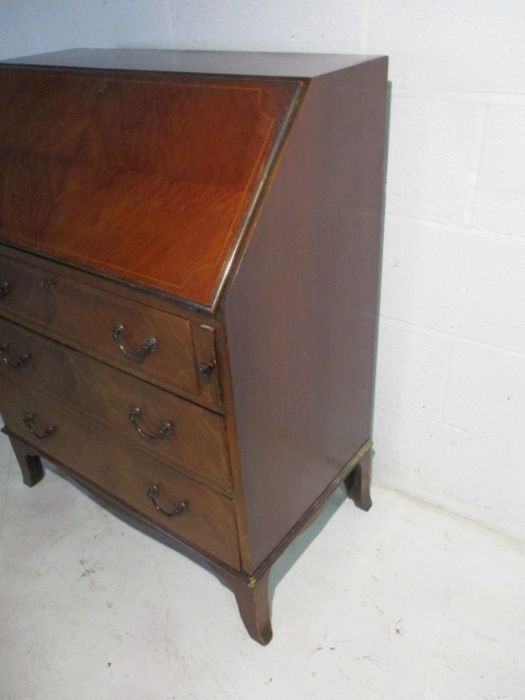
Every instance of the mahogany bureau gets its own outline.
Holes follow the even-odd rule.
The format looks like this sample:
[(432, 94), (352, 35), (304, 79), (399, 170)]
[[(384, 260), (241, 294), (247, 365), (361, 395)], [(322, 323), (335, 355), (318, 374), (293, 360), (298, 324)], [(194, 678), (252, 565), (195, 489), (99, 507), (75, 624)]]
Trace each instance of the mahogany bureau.
[(42, 458), (131, 521), (208, 566), (232, 588), (249, 635), (265, 645), (271, 637), (268, 589), (269, 569), (295, 536), (311, 521), (340, 483), (360, 508), (369, 509), (371, 415), (375, 353), (385, 145), (386, 59), (349, 56), (129, 50), (70, 50), (0, 64), (0, 410), (25, 483), (31, 487), (43, 477)]

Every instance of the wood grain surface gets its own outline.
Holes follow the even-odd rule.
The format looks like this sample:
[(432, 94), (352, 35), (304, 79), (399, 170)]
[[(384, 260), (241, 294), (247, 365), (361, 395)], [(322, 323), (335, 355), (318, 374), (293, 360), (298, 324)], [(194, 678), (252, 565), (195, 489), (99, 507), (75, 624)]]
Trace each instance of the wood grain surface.
[[(115, 435), (115, 440), (123, 438), (161, 460), (199, 478), (205, 482), (227, 491), (232, 489), (223, 417), (89, 357), (0, 318), (0, 349), (8, 345), (8, 351), (0, 355), (0, 375), (14, 384), (8, 393), (11, 397), (20, 385), (32, 388), (75, 409), (100, 423)], [(150, 440), (140, 435), (129, 418), (130, 407), (140, 407), (142, 416), (137, 425), (150, 434), (155, 434), (164, 421), (172, 423), (169, 433), (165, 438)], [(30, 356), (27, 362), (17, 367), (13, 366), (24, 353)]]
[(96, 73), (13, 67), (0, 66), (0, 239), (153, 287), (204, 304), (209, 304), (235, 243), (296, 85), (290, 81), (242, 81), (206, 78), (189, 81), (167, 75)]
[[(8, 281), (10, 292), (0, 299), (0, 314), (17, 322), (26, 324), (50, 336), (156, 384), (198, 396), (202, 389), (197, 374), (190, 321), (186, 319), (138, 304), (123, 297), (108, 294), (88, 284), (83, 284), (68, 276), (56, 274), (50, 276), (41, 268), (0, 256), (0, 280)], [(146, 338), (151, 337), (157, 339), (157, 349), (138, 363), (123, 353), (111, 335), (115, 324), (123, 325), (126, 333), (125, 346), (134, 352), (143, 346)]]
[[(37, 455), (41, 452), (46, 456), (68, 466), (72, 472), (79, 474), (171, 532), (198, 546), (236, 569), (239, 564), (237, 535), (234, 511), (231, 500), (167, 467), (156, 460), (120, 441), (97, 423), (35, 391), (20, 387), (13, 394), (6, 381), (0, 378), (0, 409), (11, 432), (35, 444)], [(169, 512), (180, 501), (188, 501), (188, 510), (179, 516), (169, 517), (157, 511), (146, 495), (146, 490), (149, 484), (157, 484), (159, 505)], [(28, 412), (34, 416), (36, 429), (41, 432), (49, 425), (55, 428), (54, 434), (41, 440), (32, 436), (23, 420)]]
[[(370, 507), (371, 440), (384, 182), (387, 63), (386, 58), (217, 52), (77, 50), (0, 63), (0, 406), (26, 484), (36, 484), (43, 476), (40, 454), (109, 503), (208, 562), (232, 587), (249, 634), (263, 645), (272, 637), (267, 579), (272, 565), (342, 483), (360, 508)], [(128, 416), (131, 406), (140, 408), (140, 427), (152, 435), (168, 420), (173, 432), (153, 442), (141, 435)], [(116, 324), (124, 326), (125, 338), (117, 343), (111, 333)], [(130, 359), (154, 338), (155, 350)], [(183, 501), (189, 505), (177, 515), (172, 510)]]
[(231, 368), (238, 451), (236, 459), (242, 475), (251, 570), (255, 569), (285, 537), (350, 458), (370, 436), (375, 355), (382, 206), (386, 93), (386, 60), (379, 59), (352, 69), (323, 76), (312, 81), (300, 106), (277, 171), (235, 277), (223, 301)]

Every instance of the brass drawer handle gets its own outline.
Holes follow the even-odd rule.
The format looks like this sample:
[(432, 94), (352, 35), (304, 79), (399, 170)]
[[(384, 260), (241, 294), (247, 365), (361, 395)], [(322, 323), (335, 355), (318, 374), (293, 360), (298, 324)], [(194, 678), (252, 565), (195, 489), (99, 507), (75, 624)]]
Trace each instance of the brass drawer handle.
[(146, 488), (146, 494), (154, 506), (157, 511), (169, 517), (174, 517), (180, 515), (187, 510), (188, 505), (188, 501), (178, 501), (172, 511), (167, 511), (161, 507), (156, 498), (159, 494), (159, 487), (155, 484), (148, 484)]
[(23, 366), (27, 364), (31, 358), (31, 354), (26, 352), (21, 353), (16, 360), (9, 358), (8, 353), (10, 348), (9, 344), (5, 343), (0, 343), (0, 353), (3, 363), (7, 366), (15, 369)]
[(5, 280), (0, 280), (0, 298), (7, 296), (10, 292), (11, 290), (11, 286), (9, 282)]
[(24, 423), (30, 432), (32, 434), (39, 439), (44, 439), (48, 438), (52, 436), (56, 433), (56, 426), (48, 425), (44, 427), (42, 432), (39, 432), (35, 424), (35, 418), (34, 414), (30, 413), (25, 413), (23, 419)]
[(157, 350), (158, 343), (157, 339), (151, 336), (148, 336), (144, 339), (143, 344), (139, 350), (132, 350), (123, 342), (126, 338), (126, 332), (124, 326), (116, 322), (111, 329), (111, 336), (118, 346), (121, 352), (131, 359), (139, 363), (143, 362), (145, 358)]
[(136, 432), (143, 438), (152, 441), (157, 441), (166, 438), (171, 434), (172, 424), (170, 421), (163, 421), (160, 425), (156, 433), (154, 434), (147, 432), (139, 423), (142, 419), (142, 413), (140, 408), (136, 406), (131, 406), (128, 415), (130, 422), (134, 425)]
[(198, 372), (201, 377), (205, 380), (209, 380), (216, 366), (214, 364), (207, 362), (200, 362), (197, 367)]

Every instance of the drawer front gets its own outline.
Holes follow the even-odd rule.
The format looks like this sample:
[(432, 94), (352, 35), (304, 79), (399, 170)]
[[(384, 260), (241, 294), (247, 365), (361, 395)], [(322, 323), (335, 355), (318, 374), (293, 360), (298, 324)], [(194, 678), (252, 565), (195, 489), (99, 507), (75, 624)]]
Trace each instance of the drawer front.
[(40, 331), (155, 384), (199, 398), (208, 403), (214, 403), (217, 397), (210, 388), (210, 377), (198, 374), (197, 367), (202, 359), (208, 359), (213, 366), (214, 358), (204, 358), (200, 342), (196, 360), (191, 321), (103, 291), (77, 280), (2, 256), (0, 260), (0, 315), (30, 325)]
[(172, 464), (223, 490), (231, 491), (231, 483), (224, 421), (223, 417), (89, 357), (0, 318), (0, 376), (52, 397), (97, 420), (115, 435), (119, 434), (168, 464)]
[[(120, 441), (96, 423), (36, 392), (23, 390), (0, 379), (0, 409), (9, 430), (34, 445), (37, 452), (56, 460), (134, 509), (150, 521), (234, 567), (239, 568), (238, 542), (233, 501), (209, 488), (172, 470), (128, 445), (125, 441)], [(187, 505), (177, 514), (182, 503)]]

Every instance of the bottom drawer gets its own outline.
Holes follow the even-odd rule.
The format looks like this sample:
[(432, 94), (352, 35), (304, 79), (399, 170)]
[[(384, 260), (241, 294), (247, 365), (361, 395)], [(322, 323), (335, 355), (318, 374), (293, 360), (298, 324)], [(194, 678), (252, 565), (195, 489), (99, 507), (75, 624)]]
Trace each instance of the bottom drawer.
[(9, 430), (34, 445), (39, 451), (60, 462), (143, 515), (149, 520), (235, 568), (239, 568), (239, 556), (234, 507), (231, 500), (157, 462), (83, 416), (61, 406), (36, 392), (23, 390), (3, 380), (0, 384), (0, 411)]

